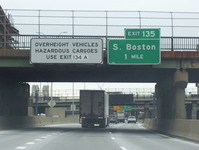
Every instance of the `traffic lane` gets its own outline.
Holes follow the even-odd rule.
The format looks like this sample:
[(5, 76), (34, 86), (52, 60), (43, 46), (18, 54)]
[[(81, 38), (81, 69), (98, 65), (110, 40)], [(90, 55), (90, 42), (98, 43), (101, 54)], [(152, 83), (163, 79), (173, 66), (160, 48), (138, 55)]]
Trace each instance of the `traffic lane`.
[(133, 124), (135, 123), (128, 124), (122, 123), (117, 124), (110, 124), (110, 126), (105, 129), (98, 128), (94, 128), (88, 129), (77, 128), (72, 131), (70, 135), (67, 132), (62, 135), (55, 141), (49, 145), (48, 143), (44, 146), (38, 147), (38, 149), (53, 149), (57, 148), (61, 150), (65, 147), (75, 150), (83, 149), (84, 150), (91, 149), (118, 150), (116, 149), (123, 150), (129, 150), (133, 149), (140, 150), (149, 150), (147, 149), (160, 150), (158, 149), (165, 150), (171, 149), (180, 150), (186, 150), (189, 148), (192, 150), (198, 150), (199, 146), (197, 143), (189, 142), (185, 140), (174, 138), (154, 132), (147, 130), (139, 123)]
[[(83, 149), (87, 150), (91, 148), (98, 150), (104, 149), (105, 150), (122, 150), (110, 139), (108, 130), (102, 128), (84, 129), (81, 128), (81, 125), (77, 124), (68, 124), (66, 125), (56, 125), (43, 127), (35, 128), (20, 130), (16, 130), (0, 131), (0, 149), (7, 150), (21, 149), (32, 150), (53, 150), (57, 149), (62, 150), (69, 149), (78, 150)], [(101, 146), (104, 145), (104, 147)]]
[(55, 129), (49, 128), (34, 128), (24, 129), (6, 130), (0, 130), (0, 149), (5, 150), (23, 149), (24, 149), (29, 145), (31, 145), (43, 140), (47, 138), (47, 137), (60, 135), (61, 134), (70, 129), (65, 129), (58, 127), (60, 128), (53, 128)]
[(56, 149), (63, 150), (67, 149), (72, 150), (92, 150), (90, 149), (99, 150), (121, 150), (121, 149), (115, 142), (111, 140), (108, 130), (100, 128), (93, 128), (91, 129), (86, 129), (74, 130), (69, 133), (70, 132), (67, 132), (59, 136), (55, 139), (53, 139), (50, 141), (45, 140), (45, 141), (39, 143), (33, 147), (34, 146), (30, 147), (30, 149), (28, 150), (33, 150), (37, 149), (42, 150), (54, 150)]
[(134, 149), (139, 150), (146, 150), (151, 149), (155, 150), (157, 149), (166, 150), (170, 149), (181, 150), (189, 149), (194, 150), (199, 149), (199, 145), (196, 143), (186, 141), (175, 138), (173, 138), (153, 132), (149, 130), (144, 129), (142, 125), (138, 123), (137, 124), (131, 123), (133, 124), (118, 123), (120, 124), (110, 124), (110, 126), (104, 129), (102, 128), (97, 128), (87, 129), (81, 128), (81, 125), (77, 124), (72, 124), (51, 126), (22, 130), (4, 131), (0, 131), (0, 149), (7, 150), (21, 149), (32, 150), (53, 150), (57, 149), (62, 150), (68, 149), (79, 150), (86, 150), (90, 149), (101, 150), (101, 149), (108, 150), (130, 150)]
[[(133, 124), (118, 123), (120, 124), (110, 124), (109, 128), (103, 129), (99, 128), (83, 129), (77, 124), (75, 129), (74, 126), (69, 127), (69, 125), (65, 126), (66, 128), (71, 130), (65, 132), (61, 134), (55, 138), (48, 138), (40, 142), (33, 146), (33, 144), (27, 148), (31, 150), (35, 149), (42, 150), (61, 149), (59, 150), (66, 149), (71, 149), (76, 150), (83, 149), (81, 150), (93, 149), (97, 150), (102, 149), (107, 150), (105, 149), (112, 150), (129, 150), (134, 149), (139, 150), (158, 149), (169, 150), (167, 149), (184, 150), (188, 148), (192, 150), (199, 150), (199, 145), (195, 143), (170, 137), (153, 132), (145, 129), (142, 125), (138, 123), (137, 124), (131, 123)], [(60, 128), (55, 126), (54, 128)]]
[(168, 150), (172, 149), (179, 150), (185, 150), (189, 149), (194, 150), (198, 150), (199, 148), (199, 143), (194, 142), (168, 136), (154, 132), (150, 130), (145, 129), (142, 125), (143, 124), (138, 123), (134, 124), (135, 123), (129, 124), (125, 124), (121, 123), (116, 125), (112, 125), (112, 127), (110, 131), (110, 134), (112, 138), (116, 143), (120, 144), (120, 147), (123, 147), (124, 150), (129, 150), (133, 149), (140, 150), (147, 150), (151, 149), (156, 150), (162, 149), (160, 150)]
[[(81, 125), (73, 124), (75, 125), (48, 126), (49, 127), (38, 128), (38, 130), (47, 130), (49, 131), (50, 129), (54, 130), (58, 130), (62, 129), (62, 132), (58, 135), (55, 136), (49, 133), (48, 134), (45, 139), (39, 138), (38, 138), (36, 142), (34, 138), (28, 142), (27, 142), (20, 146), (16, 147), (16, 149), (20, 149), (33, 150), (37, 149), (38, 150), (53, 150), (57, 149), (62, 150), (68, 149), (77, 150), (87, 150), (91, 149), (100, 150), (121, 150), (121, 149), (115, 142), (111, 140), (109, 133), (109, 130), (101, 128), (81, 128)], [(63, 130), (64, 128), (65, 130), (64, 132)]]
[(41, 150), (53, 150), (57, 149), (61, 150), (67, 148), (75, 150), (83, 149), (87, 150), (91, 148), (98, 150), (104, 149), (105, 150), (121, 150), (120, 146), (111, 139), (108, 128), (104, 129), (102, 128), (82, 129), (80, 124), (70, 124), (72, 125), (67, 124), (68, 125), (56, 125), (30, 129), (18, 130), (0, 131), (0, 144), (1, 148), (5, 150), (21, 149), (36, 150), (34, 149)]

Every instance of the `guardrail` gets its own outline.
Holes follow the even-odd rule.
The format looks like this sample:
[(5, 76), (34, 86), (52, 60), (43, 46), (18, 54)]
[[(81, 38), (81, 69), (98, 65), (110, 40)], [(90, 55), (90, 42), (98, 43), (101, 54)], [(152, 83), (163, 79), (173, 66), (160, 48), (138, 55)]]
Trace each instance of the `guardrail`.
[[(0, 48), (5, 48), (24, 49), (30, 49), (30, 43), (31, 39), (36, 38), (63, 38), (68, 39), (75, 38), (73, 39), (82, 38), (99, 38), (103, 40), (103, 49), (106, 50), (107, 48), (107, 46), (108, 40), (115, 39), (124, 39), (124, 36), (87, 36), (77, 35), (73, 36), (59, 35), (6, 35), (11, 37), (11, 40), (4, 42), (6, 41), (0, 41)], [(164, 51), (195, 51), (199, 49), (198, 44), (199, 46), (199, 37), (161, 37), (160, 46), (161, 50)], [(4, 36), (2, 35), (0, 35), (0, 36)]]

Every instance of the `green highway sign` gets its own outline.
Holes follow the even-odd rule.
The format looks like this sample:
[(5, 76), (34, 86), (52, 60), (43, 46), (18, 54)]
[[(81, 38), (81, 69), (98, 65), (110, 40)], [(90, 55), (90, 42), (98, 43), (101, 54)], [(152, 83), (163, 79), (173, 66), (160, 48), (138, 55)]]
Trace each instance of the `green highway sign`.
[(122, 106), (122, 109), (125, 110), (132, 110), (132, 106)]
[(135, 40), (129, 39), (125, 39), (123, 40), (109, 40), (108, 47), (108, 63), (112, 65), (115, 64), (115, 65), (120, 64), (124, 64), (122, 65), (129, 64), (140, 64), (144, 65), (146, 64), (150, 65), (155, 64), (159, 64), (160, 62), (161, 57), (160, 48), (160, 40), (158, 39), (154, 39), (146, 40), (148, 39)]
[(125, 39), (123, 40), (109, 40), (108, 47), (108, 63), (111, 64), (141, 64), (145, 65), (146, 64), (150, 65), (159, 64), (160, 62), (161, 57), (160, 48), (160, 29), (158, 28), (153, 28), (145, 29), (141, 28), (143, 29), (125, 29)]
[(151, 28), (149, 29), (125, 29), (125, 39), (159, 39), (160, 37), (160, 29), (154, 28), (156, 29), (151, 29)]

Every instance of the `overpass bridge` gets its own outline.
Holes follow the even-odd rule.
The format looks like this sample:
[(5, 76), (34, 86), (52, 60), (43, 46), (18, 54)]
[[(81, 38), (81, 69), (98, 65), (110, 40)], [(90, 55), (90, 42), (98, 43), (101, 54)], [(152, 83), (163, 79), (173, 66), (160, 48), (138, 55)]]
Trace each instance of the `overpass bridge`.
[[(158, 104), (160, 108), (158, 114), (163, 118), (171, 118), (182, 119), (186, 117), (185, 111), (184, 96), (184, 91), (188, 82), (193, 83), (199, 82), (198, 76), (199, 70), (199, 51), (161, 51), (161, 64), (157, 65), (111, 65), (107, 64), (106, 59), (107, 59), (106, 55), (103, 56), (104, 64), (30, 64), (30, 50), (2, 49), (1, 48), (0, 53), (1, 88), (4, 93), (8, 92), (8, 90), (13, 89), (16, 93), (20, 93), (20, 97), (25, 97), (22, 91), (26, 92), (26, 99), (29, 94), (28, 93), (26, 82), (88, 82), (156, 82), (156, 96), (161, 103)], [(18, 113), (27, 114), (23, 111), (18, 111), (19, 107), (15, 111), (11, 111), (9, 107), (5, 111), (5, 107), (6, 106), (2, 105), (2, 114), (13, 114)], [(12, 105), (7, 102), (12, 96), (10, 94), (6, 94), (1, 96), (6, 98), (1, 100), (5, 100), (5, 105)], [(25, 98), (21, 98), (24, 100), (21, 104), (26, 105)], [(22, 89), (17, 88), (19, 85)], [(108, 51), (104, 50), (104, 54)], [(168, 111), (169, 108), (172, 111)]]
[[(14, 17), (17, 21), (16, 25), (23, 34), (14, 34), (7, 32), (7, 22), (2, 21), (1, 43), (0, 56), (0, 116), (22, 116), (27, 115), (27, 111), (29, 92), (29, 86), (26, 82), (156, 82), (156, 94), (158, 110), (158, 120), (171, 120), (186, 119), (185, 108), (185, 89), (188, 83), (195, 83), (199, 82), (198, 73), (199, 75), (199, 53), (198, 49), (199, 39), (198, 34), (199, 23), (188, 24), (191, 20), (198, 21), (197, 13), (150, 12), (115, 12), (101, 11), (97, 12), (89, 11), (67, 11), (67, 16), (65, 11), (17, 10), (11, 10), (9, 11), (15, 13)], [(34, 36), (38, 39), (50, 38), (53, 39), (78, 39), (99, 38), (103, 40), (103, 64), (30, 64), (30, 41)], [(161, 28), (162, 33), (161, 38), (161, 63), (157, 65), (109, 65), (107, 62), (107, 41), (111, 39), (119, 39), (124, 38), (123, 34), (124, 28)], [(65, 21), (66, 23), (60, 22), (60, 19)], [(188, 17), (182, 17), (185, 13)], [(25, 11), (28, 15), (23, 15)], [(3, 18), (8, 17), (3, 14)], [(54, 21), (48, 21), (49, 18)], [(61, 35), (65, 33), (69, 35)], [(198, 107), (198, 103), (194, 106)], [(28, 19), (26, 22), (24, 18)], [(117, 20), (123, 20), (122, 22)], [(45, 33), (53, 32), (49, 34)], [(51, 18), (56, 18), (55, 20)]]

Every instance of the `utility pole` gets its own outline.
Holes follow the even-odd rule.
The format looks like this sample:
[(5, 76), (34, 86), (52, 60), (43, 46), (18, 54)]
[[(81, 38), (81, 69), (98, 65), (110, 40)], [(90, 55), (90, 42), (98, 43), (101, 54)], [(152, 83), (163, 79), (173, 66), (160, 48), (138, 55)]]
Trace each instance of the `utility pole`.
[(37, 117), (38, 113), (38, 105), (39, 91), (37, 89), (35, 92), (35, 114)]
[(153, 99), (153, 111), (152, 118), (155, 118), (156, 116), (156, 100), (155, 93), (152, 93)]

